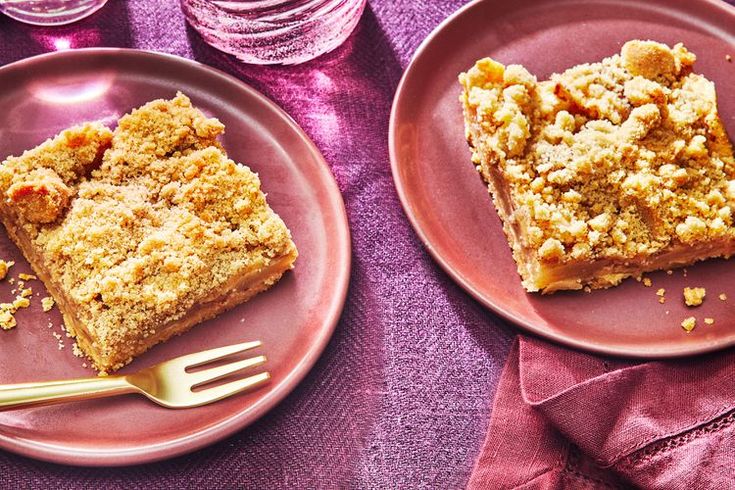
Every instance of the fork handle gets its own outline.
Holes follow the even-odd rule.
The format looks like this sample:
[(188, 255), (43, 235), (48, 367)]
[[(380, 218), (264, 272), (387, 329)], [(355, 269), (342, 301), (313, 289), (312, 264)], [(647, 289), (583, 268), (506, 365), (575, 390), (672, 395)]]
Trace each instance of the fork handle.
[(61, 381), (0, 385), (0, 411), (4, 410), (33, 405), (45, 405), (62, 402), (76, 400), (97, 398), (135, 392), (136, 388), (128, 382), (125, 376), (117, 375), (112, 376)]

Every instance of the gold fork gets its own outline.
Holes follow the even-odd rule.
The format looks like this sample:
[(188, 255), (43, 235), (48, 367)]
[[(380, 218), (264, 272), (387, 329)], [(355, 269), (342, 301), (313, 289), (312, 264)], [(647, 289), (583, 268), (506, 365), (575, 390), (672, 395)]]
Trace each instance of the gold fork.
[(188, 369), (199, 367), (221, 359), (253, 349), (262, 345), (259, 340), (212, 349), (175, 358), (141, 370), (132, 374), (61, 381), (0, 385), (0, 410), (32, 405), (44, 405), (66, 401), (97, 398), (130, 393), (142, 394), (158, 404), (168, 408), (185, 408), (199, 406), (214, 402), (260, 385), (270, 379), (270, 373), (264, 372), (217, 386), (194, 391), (193, 389), (237, 373), (243, 369), (264, 364), (267, 358), (262, 355), (188, 373)]

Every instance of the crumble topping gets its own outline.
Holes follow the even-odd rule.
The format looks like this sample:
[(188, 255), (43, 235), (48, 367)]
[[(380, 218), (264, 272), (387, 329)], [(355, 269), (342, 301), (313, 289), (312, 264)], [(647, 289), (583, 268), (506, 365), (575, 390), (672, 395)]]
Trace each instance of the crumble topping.
[(710, 325), (714, 324), (714, 319), (712, 318), (704, 318), (704, 323), (708, 325)]
[(718, 297), (721, 301), (726, 301), (727, 299), (727, 295), (724, 293), (720, 293)]
[(31, 305), (30, 304), (30, 300), (25, 296), (19, 296), (21, 297), (16, 297), (12, 304), (13, 308), (16, 310), (20, 308), (26, 308)]
[(718, 114), (714, 83), (691, 71), (696, 57), (680, 43), (672, 48), (654, 41), (628, 41), (620, 53), (596, 63), (582, 64), (540, 82), (522, 66), (501, 64), (486, 57), (460, 76), (468, 139), (473, 150), (473, 161), (492, 189), (499, 173), (515, 209), (508, 218), (521, 231), (514, 252), (517, 263), (533, 259), (548, 265), (585, 261), (608, 260), (623, 262), (685, 246), (735, 238), (732, 213), (735, 202), (735, 163), (732, 148)]
[(54, 307), (55, 303), (54, 299), (51, 297), (43, 297), (41, 301), (43, 312), (48, 312)]
[(0, 327), (4, 330), (9, 330), (14, 328), (17, 324), (16, 320), (12, 312), (8, 309), (0, 307)]
[(692, 316), (685, 319), (681, 322), (681, 327), (688, 333), (692, 331), (696, 326), (696, 318)]
[(6, 279), (5, 278), (10, 268), (14, 265), (14, 261), (8, 261), (0, 260), (0, 280)]
[(684, 300), (687, 306), (697, 306), (701, 305), (705, 297), (706, 293), (705, 288), (701, 287), (697, 287), (691, 288), (686, 286), (683, 291)]
[[(288, 229), (267, 204), (257, 174), (228, 158), (216, 138), (224, 131), (224, 125), (193, 107), (186, 96), (179, 93), (172, 101), (155, 100), (121, 118), (114, 132), (98, 124), (90, 123), (71, 128), (19, 157), (9, 157), (0, 168), (0, 194), (5, 196), (4, 206), (16, 215), (15, 221), (28, 235), (50, 277), (77, 318), (89, 332), (100, 359), (96, 359), (99, 369), (115, 369), (128, 362), (163, 324), (182, 318), (190, 309), (235, 278), (260, 271), (286, 256), (291, 267), (297, 253)], [(44, 309), (53, 307), (51, 298), (44, 298)], [(267, 285), (273, 284), (278, 277), (269, 277)]]
[(72, 191), (53, 170), (42, 168), (31, 172), (25, 181), (12, 184), (7, 191), (8, 198), (21, 216), (27, 221), (35, 223), (49, 223), (55, 221), (67, 207), (72, 194)]
[(14, 315), (18, 309), (30, 307), (30, 300), (28, 299), (32, 294), (32, 290), (26, 289), (16, 296), (12, 303), (0, 303), (0, 327), (4, 330), (10, 330), (17, 326), (17, 322)]

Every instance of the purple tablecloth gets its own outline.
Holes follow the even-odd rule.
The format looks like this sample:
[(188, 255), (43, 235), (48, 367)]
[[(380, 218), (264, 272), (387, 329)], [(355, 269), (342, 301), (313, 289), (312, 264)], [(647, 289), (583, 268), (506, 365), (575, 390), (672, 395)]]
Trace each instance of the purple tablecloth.
[(0, 488), (203, 488), (226, 487), (289, 488), (463, 488), (485, 434), (492, 397), (512, 338), (512, 331), (463, 292), (432, 261), (413, 232), (401, 208), (390, 174), (387, 139), (390, 105), (401, 74), (420, 42), (437, 24), (464, 3), (460, 0), (437, 0), (430, 4), (371, 0), (354, 35), (336, 51), (302, 66), (270, 68), (246, 66), (204, 44), (186, 24), (175, 0), (111, 0), (107, 6), (89, 19), (68, 27), (43, 29), (25, 26), (4, 17), (0, 18), (0, 65), (54, 49), (68, 40), (72, 48), (92, 46), (119, 46), (161, 51), (197, 60), (226, 71), (259, 89), (290, 113), (316, 143), (328, 160), (345, 200), (351, 226), (354, 250), (351, 286), (342, 319), (324, 355), (302, 384), (278, 407), (255, 424), (232, 437), (206, 449), (165, 462), (129, 468), (107, 469), (73, 468), (38, 462), (0, 451)]

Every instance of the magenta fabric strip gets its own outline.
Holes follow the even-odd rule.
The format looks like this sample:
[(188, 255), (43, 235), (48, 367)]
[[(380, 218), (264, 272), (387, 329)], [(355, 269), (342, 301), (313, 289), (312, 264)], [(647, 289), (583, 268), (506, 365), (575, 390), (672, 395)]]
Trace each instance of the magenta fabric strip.
[(0, 15), (0, 65), (61, 47), (116, 46), (156, 50), (194, 59), (223, 70), (255, 86), (291, 114), (326, 156), (344, 196), (353, 236), (353, 271), (348, 300), (339, 326), (324, 355), (299, 388), (277, 408), (253, 426), (210, 448), (167, 462), (123, 469), (85, 469), (44, 464), (0, 451), (0, 488), (291, 488), (462, 488), (467, 480), (484, 435), (495, 386), (513, 335), (512, 331), (460, 290), (433, 262), (418, 241), (403, 212), (394, 189), (388, 159), (387, 136), (390, 107), (397, 83), (416, 47), (435, 26), (464, 2), (460, 0), (421, 2), (370, 1), (354, 35), (334, 53), (297, 67), (249, 67), (205, 45), (197, 34), (186, 27), (177, 0), (111, 0), (99, 13), (77, 24), (53, 29), (30, 28)]

